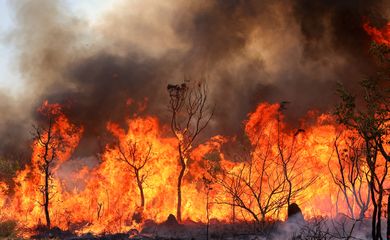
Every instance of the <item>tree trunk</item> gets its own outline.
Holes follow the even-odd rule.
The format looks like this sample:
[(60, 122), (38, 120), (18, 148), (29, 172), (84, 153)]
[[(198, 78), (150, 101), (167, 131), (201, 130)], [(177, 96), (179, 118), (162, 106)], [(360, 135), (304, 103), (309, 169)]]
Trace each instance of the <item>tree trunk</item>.
[(388, 195), (387, 208), (387, 240), (390, 240), (390, 191)]
[(177, 210), (177, 218), (178, 222), (180, 222), (182, 221), (181, 210), (181, 199), (182, 201), (181, 192), (181, 187), (182, 181), (186, 167), (185, 159), (184, 158), (181, 152), (179, 157), (181, 168), (178, 178), (178, 185), (177, 190), (178, 195)]
[(46, 221), (47, 228), (50, 229), (51, 227), (50, 217), (49, 212), (49, 165), (45, 166), (45, 178), (44, 195), (44, 209)]
[(140, 201), (142, 210), (144, 210), (145, 202), (143, 189), (142, 182), (139, 176), (139, 172), (137, 171), (135, 172), (138, 188), (139, 188), (140, 196)]
[[(261, 221), (259, 222), (265, 222), (266, 216), (266, 215), (263, 211), (261, 214)], [(259, 220), (255, 218), (258, 222)]]
[(291, 203), (292, 187), (292, 183), (288, 177), (286, 179), (288, 183), (288, 187), (289, 185), (288, 190), (287, 205), (288, 207)]
[[(209, 212), (209, 192), (207, 192), (206, 207), (206, 215), (207, 219), (206, 230), (206, 240), (209, 240), (209, 227), (210, 223)], [(207, 191), (209, 191), (208, 188)]]
[(370, 184), (371, 196), (372, 201), (373, 205), (372, 222), (372, 238), (373, 240), (377, 240), (376, 227), (377, 212), (378, 208), (377, 207), (377, 203), (375, 197), (375, 193), (373, 180), (373, 176), (371, 176), (371, 180), (369, 184)]
[(381, 227), (381, 219), (382, 207), (383, 191), (381, 188), (379, 193), (377, 205), (378, 206), (377, 217), (377, 224), (376, 229), (377, 235), (377, 239), (381, 239), (382, 240)]
[(233, 196), (232, 203), (232, 223), (235, 223), (236, 216), (235, 209), (235, 200)]
[[(286, 179), (288, 183), (289, 188), (288, 186), (287, 204), (287, 212), (288, 214), (288, 209), (291, 203), (292, 188), (292, 184), (288, 177), (287, 176), (286, 174)], [(287, 170), (286, 173), (287, 175)]]

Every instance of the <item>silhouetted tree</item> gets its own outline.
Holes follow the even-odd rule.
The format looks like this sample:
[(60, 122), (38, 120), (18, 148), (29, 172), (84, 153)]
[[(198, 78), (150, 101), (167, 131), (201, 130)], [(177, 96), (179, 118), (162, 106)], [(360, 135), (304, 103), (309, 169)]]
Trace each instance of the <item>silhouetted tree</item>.
[(236, 153), (238, 158), (233, 160), (237, 163), (232, 169), (222, 168), (217, 171), (209, 174), (214, 177), (213, 181), (221, 186), (225, 192), (231, 195), (232, 201), (226, 201), (226, 199), (216, 199), (216, 203), (233, 206), (247, 213), (256, 223), (258, 227), (265, 223), (266, 217), (270, 214), (278, 214), (281, 208), (286, 205), (286, 181), (283, 175), (283, 170), (280, 166), (277, 155), (273, 153), (272, 148), (276, 146), (270, 135), (274, 128), (261, 127), (257, 135), (257, 139), (248, 147), (244, 143), (241, 151)]
[(42, 195), (42, 201), (38, 201), (39, 203), (44, 209), (46, 224), (47, 228), (51, 229), (50, 206), (50, 200), (55, 196), (53, 181), (53, 173), (52, 171), (56, 163), (59, 159), (59, 155), (66, 150), (66, 147), (70, 145), (65, 136), (71, 136), (78, 130), (74, 127), (70, 127), (65, 133), (61, 133), (60, 126), (55, 122), (62, 113), (57, 108), (50, 105), (45, 104), (40, 109), (42, 120), (38, 126), (33, 126), (33, 135), (34, 145), (38, 150), (38, 157), (39, 159), (38, 166), (43, 176), (43, 183), (38, 187)]
[[(339, 187), (339, 191), (342, 193), (348, 208), (349, 216), (354, 220), (362, 220), (364, 217), (370, 203), (370, 186), (366, 180), (369, 175), (369, 171), (364, 160), (364, 149), (363, 142), (353, 137), (345, 137), (343, 146), (341, 142), (339, 135), (334, 142), (334, 147), (337, 159), (337, 171), (334, 171), (329, 162), (329, 170), (332, 176), (334, 183)], [(359, 209), (359, 213), (358, 217), (355, 217), (354, 208), (357, 205)]]
[(192, 145), (199, 135), (207, 126), (213, 114), (213, 109), (210, 109), (207, 104), (207, 88), (205, 82), (200, 82), (194, 83), (186, 80), (184, 83), (177, 85), (173, 85), (169, 84), (167, 87), (170, 99), (169, 104), (169, 110), (171, 113), (171, 122), (170, 124), (172, 132), (178, 141), (177, 149), (179, 154), (179, 159), (180, 171), (178, 176), (177, 189), (177, 220), (182, 221), (181, 210), (182, 194), (181, 190), (182, 182), (187, 166), (187, 162)]
[(390, 99), (389, 78), (390, 70), (389, 66), (390, 62), (390, 49), (386, 46), (373, 44), (371, 51), (378, 56), (381, 61), (382, 68), (375, 76), (365, 79), (360, 83), (362, 92), (360, 100), (362, 104), (356, 105), (356, 97), (346, 90), (343, 86), (339, 85), (338, 92), (342, 101), (337, 107), (335, 113), (339, 122), (352, 129), (357, 131), (364, 141), (366, 162), (369, 168), (369, 172), (368, 181), (370, 186), (371, 198), (373, 206), (372, 227), (372, 239), (382, 239), (381, 232), (381, 219), (383, 195), (385, 191), (384, 187), (384, 183), (386, 179), (390, 162), (390, 157), (385, 146), (389, 144), (385, 138), (389, 135), (390, 121)]
[(302, 129), (296, 129), (292, 134), (285, 133), (281, 122), (282, 113), (286, 108), (286, 104), (290, 102), (284, 101), (280, 103), (277, 116), (277, 149), (281, 167), (283, 171), (283, 176), (285, 180), (287, 185), (286, 196), (286, 200), (287, 208), (290, 206), (292, 199), (297, 197), (310, 185), (316, 180), (316, 176), (310, 179), (302, 179), (301, 177), (304, 172), (304, 170), (300, 168), (300, 159), (299, 154), (300, 148), (299, 150), (296, 143), (298, 135), (306, 131)]
[(144, 194), (143, 185), (147, 177), (147, 172), (144, 174), (143, 170), (147, 163), (151, 160), (153, 156), (152, 149), (152, 144), (147, 142), (145, 146), (143, 146), (147, 149), (141, 149), (140, 144), (135, 141), (130, 141), (130, 140), (123, 144), (119, 143), (117, 145), (120, 154), (118, 158), (121, 162), (122, 161), (128, 165), (136, 181), (140, 194), (140, 206), (143, 211), (145, 204), (145, 199)]

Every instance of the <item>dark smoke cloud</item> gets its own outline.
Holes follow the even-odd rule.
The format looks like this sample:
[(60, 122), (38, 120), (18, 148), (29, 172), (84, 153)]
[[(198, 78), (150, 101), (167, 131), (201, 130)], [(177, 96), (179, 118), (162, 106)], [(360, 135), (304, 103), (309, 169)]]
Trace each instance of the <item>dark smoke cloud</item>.
[(18, 99), (0, 92), (0, 112), (2, 113), (0, 119), (0, 154), (1, 152), (0, 158), (3, 157), (11, 158), (19, 160), (24, 160), (28, 154), (28, 149), (29, 143), (26, 138), (26, 133), (28, 134), (29, 130), (27, 126), (32, 122), (27, 118), (30, 112), (26, 112), (24, 115), (19, 109), (22, 108)]
[[(18, 58), (21, 72), (26, 81), (28, 92), (22, 99), (25, 104), (9, 114), (20, 115), (12, 124), (26, 127), (26, 122), (20, 119), (32, 119), (30, 113), (45, 99), (66, 104), (69, 118), (85, 127), (85, 136), (78, 151), (78, 155), (91, 155), (99, 148), (96, 139), (103, 135), (107, 121), (122, 122), (132, 109), (125, 105), (128, 97), (141, 102), (147, 96), (149, 105), (146, 113), (156, 115), (164, 122), (170, 117), (166, 109), (168, 98), (165, 86), (169, 83), (179, 82), (186, 76), (195, 80), (203, 78), (207, 79), (211, 99), (217, 106), (209, 133), (233, 134), (239, 131), (246, 116), (261, 101), (277, 102), (287, 100), (292, 102), (287, 114), (292, 122), (305, 114), (308, 109), (317, 108), (323, 111), (329, 111), (337, 99), (334, 93), (335, 83), (339, 81), (352, 86), (375, 69), (367, 53), (369, 39), (361, 27), (363, 17), (374, 17), (379, 22), (387, 18), (382, 9), (388, 9), (390, 3), (383, 1), (321, 1), (299, 0), (265, 1), (216, 0), (212, 1), (151, 1), (125, 2), (106, 13), (99, 23), (92, 27), (57, 2), (58, 1), (39, 1), (13, 2), (18, 28), (10, 35), (20, 52)], [(0, 133), (11, 126), (6, 122), (1, 124)]]

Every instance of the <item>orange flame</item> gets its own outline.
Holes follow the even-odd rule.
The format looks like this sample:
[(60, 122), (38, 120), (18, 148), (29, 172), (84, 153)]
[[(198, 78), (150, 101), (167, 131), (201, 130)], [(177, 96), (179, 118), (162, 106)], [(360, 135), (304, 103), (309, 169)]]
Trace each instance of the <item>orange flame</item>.
[(382, 29), (378, 29), (372, 26), (371, 26), (369, 22), (367, 22), (363, 24), (364, 31), (365, 30), (377, 44), (383, 44), (389, 46), (390, 46), (390, 22), (387, 23)]
[[(39, 189), (43, 186), (44, 178), (40, 168), (41, 157), (44, 147), (35, 139), (33, 146), (31, 165), (25, 167), (25, 169), (17, 173), (15, 179), (15, 187), (12, 199), (8, 199), (9, 203), (2, 209), (6, 209), (3, 213), (6, 218), (14, 219), (18, 221), (22, 228), (31, 228), (43, 222), (42, 194)], [(56, 161), (52, 169), (53, 175), (53, 182), (51, 188), (51, 200), (50, 213), (53, 217), (53, 221), (54, 225), (63, 226), (61, 218), (55, 216), (61, 216), (65, 214), (65, 210), (62, 206), (62, 202), (64, 201), (62, 191), (63, 185), (56, 175), (59, 166), (68, 159), (77, 145), (83, 132), (82, 128), (77, 128), (72, 124), (68, 120), (62, 112), (60, 105), (56, 104), (49, 104), (47, 101), (37, 110), (43, 114), (53, 114), (55, 122), (52, 127), (52, 132), (60, 135), (67, 144), (66, 146), (57, 153)], [(42, 137), (47, 139), (47, 132), (45, 132)], [(70, 134), (70, 130), (76, 130), (74, 134)], [(0, 202), (5, 202), (3, 198)], [(0, 185), (4, 188), (3, 184)]]
[[(265, 201), (270, 195), (271, 188), (270, 183), (277, 183), (283, 174), (281, 153), (289, 156), (294, 163), (293, 167), (289, 165), (287, 170), (291, 175), (293, 190), (302, 187), (300, 194), (292, 197), (291, 201), (298, 203), (305, 216), (326, 215), (333, 215), (341, 212), (348, 213), (347, 207), (340, 197), (329, 168), (336, 168), (337, 160), (334, 150), (334, 142), (339, 136), (341, 146), (346, 143), (344, 139), (352, 136), (357, 137), (357, 133), (340, 128), (331, 115), (309, 113), (310, 122), (303, 123), (299, 131), (288, 128), (278, 104), (261, 103), (245, 122), (245, 134), (249, 141), (248, 147), (229, 155), (224, 148), (230, 144), (237, 146), (238, 141), (236, 137), (215, 136), (197, 146), (193, 146), (183, 184), (183, 219), (206, 222), (207, 218), (205, 209), (207, 194), (210, 200), (209, 209), (210, 217), (224, 221), (250, 219), (250, 214), (237, 207), (234, 211), (229, 203), (232, 199), (231, 194), (217, 181), (217, 177), (229, 184), (241, 173), (246, 180), (249, 174), (256, 184), (264, 184), (262, 190), (265, 194), (259, 197), (259, 201)], [(141, 228), (145, 219), (151, 219), (157, 222), (163, 222), (176, 208), (176, 186), (179, 169), (177, 165), (177, 139), (172, 137), (168, 127), (160, 125), (158, 119), (152, 116), (142, 117), (135, 115), (127, 121), (127, 126), (124, 130), (117, 124), (111, 122), (107, 124), (107, 129), (115, 139), (114, 144), (107, 145), (99, 157), (100, 163), (93, 168), (86, 166), (70, 174), (77, 183), (75, 189), (67, 189), (59, 173), (61, 166), (68, 162), (82, 135), (83, 129), (72, 124), (62, 112), (61, 106), (45, 102), (39, 111), (56, 113), (54, 128), (69, 144), (59, 155), (54, 167), (53, 185), (54, 189), (50, 209), (52, 224), (64, 229), (75, 230), (79, 233), (124, 232), (134, 228)], [(44, 213), (40, 204), (41, 194), (38, 189), (42, 182), (42, 175), (39, 166), (41, 147), (34, 142), (33, 147), (32, 163), (16, 174), (14, 194), (9, 197), (6, 193), (8, 186), (0, 181), (0, 205), (3, 209), (0, 213), (1, 218), (17, 220), (20, 226), (29, 229), (44, 221)], [(145, 204), (143, 209), (140, 203), (140, 191), (136, 181), (134, 169), (121, 158), (122, 153), (135, 156), (134, 160), (149, 157), (139, 174), (142, 178), (142, 182)], [(241, 185), (242, 199), (252, 209), (256, 210), (256, 205), (247, 186)], [(286, 205), (281, 205), (277, 211), (270, 211), (265, 214), (265, 218), (278, 219), (286, 219)], [(270, 201), (277, 202), (284, 193), (271, 195)], [(204, 178), (210, 179), (212, 188), (205, 190)], [(267, 173), (262, 175), (258, 170), (261, 166), (265, 166)], [(136, 143), (137, 149), (129, 148), (128, 143)], [(76, 129), (75, 134), (69, 135), (71, 129)]]

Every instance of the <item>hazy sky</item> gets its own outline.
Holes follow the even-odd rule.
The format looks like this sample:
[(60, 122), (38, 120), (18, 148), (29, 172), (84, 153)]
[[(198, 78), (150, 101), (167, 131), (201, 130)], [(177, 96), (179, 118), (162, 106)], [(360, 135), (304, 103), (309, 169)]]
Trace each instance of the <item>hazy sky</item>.
[[(10, 5), (10, 0), (0, 0), (0, 70), (1, 74), (0, 81), (0, 91), (4, 91), (11, 94), (17, 95), (23, 93), (23, 80), (18, 72), (16, 65), (16, 53), (17, 51), (7, 36), (16, 28), (15, 23), (13, 10)], [(118, 0), (63, 0), (65, 6), (71, 11), (81, 18), (87, 19), (92, 25), (99, 21), (99, 17), (103, 14), (105, 10), (112, 8)]]

